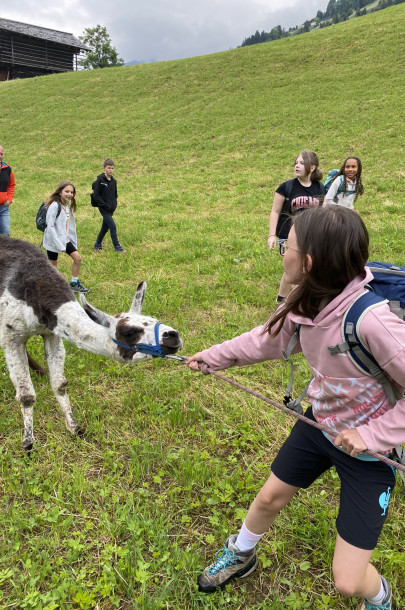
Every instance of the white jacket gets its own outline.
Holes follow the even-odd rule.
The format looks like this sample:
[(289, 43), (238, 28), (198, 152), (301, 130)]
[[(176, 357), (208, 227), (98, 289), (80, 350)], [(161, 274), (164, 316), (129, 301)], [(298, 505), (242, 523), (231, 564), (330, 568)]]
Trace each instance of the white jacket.
[(326, 195), (326, 204), (336, 204), (350, 209), (354, 209), (354, 202), (356, 194), (355, 190), (356, 188), (356, 182), (349, 179), (347, 179), (347, 192), (338, 192), (343, 176), (338, 176), (332, 183)]
[(72, 211), (70, 208), (69, 220), (68, 227), (67, 224), (67, 215), (62, 204), (59, 216), (57, 216), (58, 208), (58, 202), (52, 202), (47, 211), (46, 220), (47, 225), (44, 232), (43, 245), (46, 250), (59, 253), (65, 251), (67, 241), (71, 242), (74, 247), (77, 248), (77, 236), (74, 216)]

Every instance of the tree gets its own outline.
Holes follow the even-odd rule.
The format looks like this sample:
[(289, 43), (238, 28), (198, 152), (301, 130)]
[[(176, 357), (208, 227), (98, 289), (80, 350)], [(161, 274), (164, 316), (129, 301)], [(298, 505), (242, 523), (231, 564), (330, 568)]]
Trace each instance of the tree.
[(276, 25), (278, 26), (273, 27), (271, 31), (270, 30), (269, 39), (272, 40), (276, 40), (285, 37), (285, 33), (283, 29), (282, 29), (280, 25)]
[(110, 37), (105, 27), (98, 25), (93, 28), (86, 28), (83, 34), (79, 38), (83, 43), (90, 47), (90, 50), (85, 52), (86, 56), (83, 58), (79, 59), (78, 63), (85, 69), (93, 69), (109, 67), (120, 66), (124, 64), (124, 60), (118, 56), (117, 50), (112, 46)]

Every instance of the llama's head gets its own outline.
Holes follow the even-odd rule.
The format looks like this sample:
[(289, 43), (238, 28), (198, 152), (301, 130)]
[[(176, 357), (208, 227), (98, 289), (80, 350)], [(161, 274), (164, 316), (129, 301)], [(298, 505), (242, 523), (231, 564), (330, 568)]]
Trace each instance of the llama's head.
[(153, 353), (145, 353), (137, 349), (137, 345), (144, 346), (157, 346), (165, 356), (176, 353), (182, 344), (178, 331), (159, 322), (155, 318), (142, 315), (141, 313), (146, 287), (146, 282), (140, 282), (130, 308), (128, 312), (119, 314), (114, 317), (103, 312), (88, 303), (84, 295), (80, 293), (80, 301), (86, 313), (93, 321), (106, 329), (116, 347), (117, 359), (122, 360), (136, 362), (153, 358)]

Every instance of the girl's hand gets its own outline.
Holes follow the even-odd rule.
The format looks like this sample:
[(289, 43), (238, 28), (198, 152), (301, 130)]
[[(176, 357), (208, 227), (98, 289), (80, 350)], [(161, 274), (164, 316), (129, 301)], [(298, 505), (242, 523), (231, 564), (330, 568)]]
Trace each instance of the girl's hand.
[(272, 236), (269, 236), (267, 244), (268, 244), (269, 249), (274, 249), (276, 245), (277, 241), (277, 239), (275, 235), (270, 235)]
[(186, 364), (192, 371), (196, 372), (200, 370), (199, 365), (198, 363), (203, 362), (203, 360), (201, 356), (201, 352), (199, 352), (187, 359)]
[(345, 430), (339, 433), (334, 442), (334, 445), (337, 447), (341, 446), (342, 449), (347, 452), (350, 456), (355, 457), (361, 452), (362, 452), (368, 449), (361, 437), (356, 428), (352, 429)]

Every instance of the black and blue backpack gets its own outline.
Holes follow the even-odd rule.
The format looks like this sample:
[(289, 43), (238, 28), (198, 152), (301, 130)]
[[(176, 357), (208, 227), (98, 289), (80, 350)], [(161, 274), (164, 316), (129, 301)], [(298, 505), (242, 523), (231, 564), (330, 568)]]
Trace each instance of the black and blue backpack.
[[(403, 398), (403, 393), (386, 375), (371, 353), (361, 337), (360, 330), (361, 321), (368, 311), (385, 303), (389, 304), (390, 310), (398, 316), (401, 320), (405, 320), (405, 267), (381, 262), (368, 262), (367, 265), (373, 274), (373, 280), (365, 287), (365, 291), (349, 306), (342, 320), (342, 342), (328, 348), (332, 355), (346, 353), (361, 372), (378, 380), (384, 388), (390, 404), (395, 405), (397, 401)], [(302, 414), (303, 410), (301, 404), (302, 399), (306, 396), (309, 383), (299, 397), (294, 400), (291, 399), (294, 367), (290, 359), (292, 351), (299, 340), (300, 327), (297, 323), (293, 336), (283, 354), (284, 359), (290, 364), (291, 371), (289, 384), (284, 397), (284, 405)], [(405, 452), (402, 446), (395, 447), (396, 458), (400, 463), (405, 464)], [(403, 489), (405, 493), (405, 479)]]
[(365, 292), (356, 299), (346, 312), (342, 322), (342, 336), (343, 342), (335, 346), (330, 346), (329, 349), (332, 355), (346, 352), (352, 361), (362, 372), (375, 378), (383, 385), (391, 404), (394, 405), (403, 395), (396, 385), (391, 383), (363, 341), (360, 332), (360, 323), (368, 311), (385, 303), (389, 304), (390, 310), (398, 316), (401, 320), (405, 320), (405, 267), (398, 266), (387, 263), (370, 262), (366, 264), (373, 273), (374, 278), (366, 288)]
[[(365, 374), (374, 377), (383, 385), (391, 404), (395, 404), (403, 395), (399, 390), (387, 377), (363, 341), (360, 332), (360, 323), (369, 310), (388, 302), (390, 308), (401, 320), (405, 320), (405, 267), (379, 262), (368, 262), (367, 265), (373, 274), (373, 280), (365, 287), (365, 291), (349, 306), (342, 320), (342, 343), (328, 347), (332, 355), (346, 352), (354, 364)], [(297, 399), (290, 401), (290, 394), (292, 386), (292, 375), (284, 399), (285, 405), (302, 413), (302, 408), (299, 401), (306, 395), (306, 391)], [(296, 325), (295, 332), (282, 356), (293, 367), (292, 363), (289, 359), (294, 348), (299, 339), (300, 325)]]

